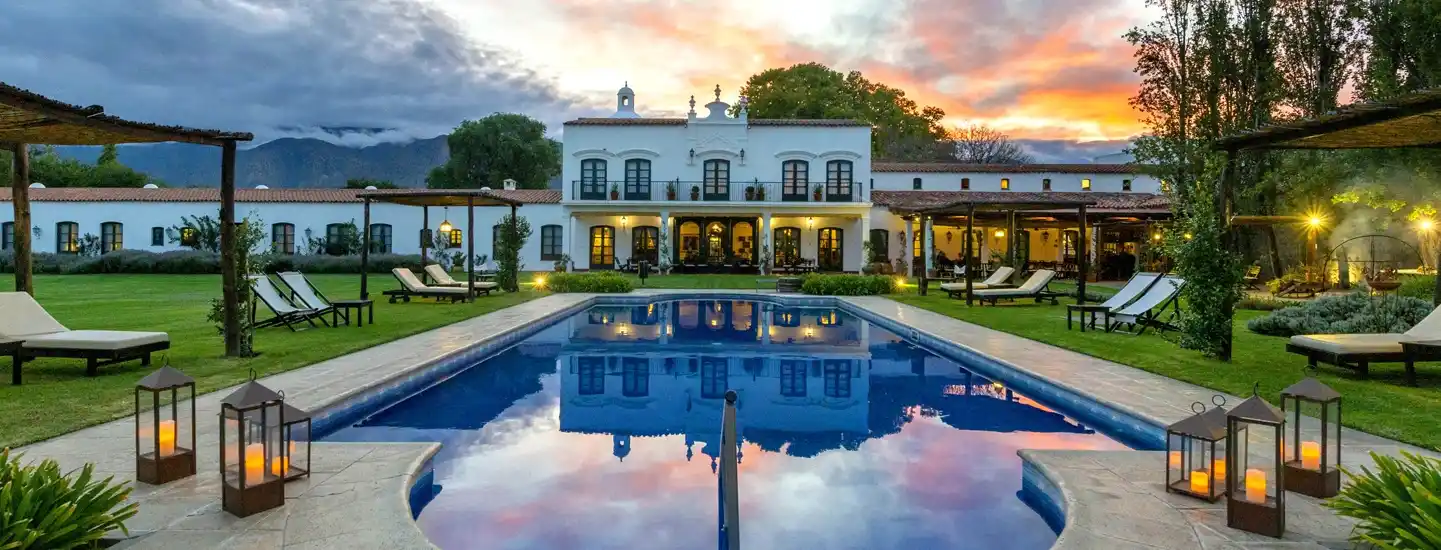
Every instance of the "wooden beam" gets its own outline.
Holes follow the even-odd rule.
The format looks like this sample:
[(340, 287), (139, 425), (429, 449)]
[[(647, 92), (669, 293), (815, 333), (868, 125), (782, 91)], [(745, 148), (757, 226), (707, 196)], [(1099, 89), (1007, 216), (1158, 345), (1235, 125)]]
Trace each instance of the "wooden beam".
[(134, 138), (123, 142), (155, 142), (172, 141), (224, 147), (227, 142), (233, 146), (234, 140), (208, 137), (195, 132), (175, 131), (147, 128), (136, 122), (103, 118), (103, 108), (93, 106), (76, 111), (71, 109), (61, 108), (26, 98), (13, 96), (5, 96), (5, 104), (19, 110), (31, 113), (66, 124), (91, 128), (104, 132)]
[(28, 196), (28, 188), (30, 184), (30, 162), (27, 143), (15, 143), (10, 146), (13, 155), (12, 168), (12, 202), (14, 226), (14, 274), (16, 291), (34, 294), (32, 267), (32, 225), (30, 207)]
[(467, 245), (468, 249), (466, 262), (468, 266), (466, 286), (467, 292), (466, 302), (473, 302), (474, 298), (473, 286), (475, 279), (474, 275), (475, 267), (474, 243), (475, 239), (474, 222), (474, 201), (473, 197), (467, 197)]
[(1085, 304), (1086, 296), (1086, 281), (1089, 275), (1090, 254), (1087, 239), (1087, 210), (1085, 205), (1080, 205), (1078, 211), (1079, 240), (1077, 251), (1079, 269), (1077, 285), (1078, 291), (1077, 304)]
[[(420, 261), (422, 269), (420, 275), (424, 283), (428, 277), (424, 268), (428, 265), (427, 258), (427, 252), (429, 247), (432, 243), (434, 239), (422, 239), (420, 251)], [(429, 228), (428, 213), (429, 206), (422, 206), (422, 223), (421, 236), (425, 236), (426, 232)]]
[(977, 266), (972, 266), (972, 258), (974, 250), (974, 237), (973, 233), (974, 225), (974, 205), (971, 205), (968, 210), (968, 214), (966, 218), (964, 256), (964, 268), (966, 280), (966, 305), (971, 307), (973, 298), (973, 286), (974, 274)]
[(240, 327), (238, 279), (235, 244), (236, 240), (235, 227), (235, 171), (236, 147), (234, 141), (227, 141), (222, 146), (222, 158), (220, 190), (221, 199), (220, 216), (221, 233), (220, 237), (223, 311), (222, 322), (225, 350), (225, 356), (236, 357), (242, 354)]

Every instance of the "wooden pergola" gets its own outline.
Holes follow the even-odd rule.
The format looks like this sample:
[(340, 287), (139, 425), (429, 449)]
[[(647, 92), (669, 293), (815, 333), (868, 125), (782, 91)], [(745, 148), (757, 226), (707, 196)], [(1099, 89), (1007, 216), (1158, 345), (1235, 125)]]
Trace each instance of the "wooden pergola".
[[(1218, 195), (1219, 209), (1228, 230), (1247, 218), (1233, 216), (1233, 196), (1237, 170), (1236, 163), (1241, 152), (1263, 150), (1319, 150), (1409, 148), (1441, 148), (1441, 89), (1431, 89), (1401, 96), (1384, 101), (1360, 103), (1341, 108), (1321, 117), (1276, 124), (1222, 138), (1212, 146), (1226, 154)], [(1435, 303), (1441, 306), (1441, 277), (1437, 277)], [(1230, 360), (1230, 334), (1222, 358)], [(1230, 241), (1234, 247), (1234, 237)]]
[[(465, 207), (467, 214), (466, 242), (467, 246), (467, 286), (475, 281), (475, 255), (474, 208), (480, 206), (508, 206), (511, 211), (510, 221), (513, 231), (517, 222), (516, 211), (523, 203), (517, 200), (500, 196), (487, 189), (427, 189), (421, 190), (404, 189), (400, 190), (372, 190), (360, 192), (355, 195), (363, 200), (363, 245), (361, 249), (361, 275), (360, 299), (369, 299), (368, 288), (368, 259), (370, 247), (370, 209), (372, 201), (422, 207), (422, 229), (419, 238), (421, 246), (421, 265), (427, 264), (429, 220), (428, 213), (430, 207)], [(466, 301), (473, 301), (475, 293), (468, 293)], [(425, 277), (423, 270), (421, 276)]]
[(0, 145), (13, 153), (12, 203), (16, 230), (14, 234), (16, 290), (33, 293), (31, 227), (28, 191), (30, 180), (29, 145), (76, 145), (89, 146), (134, 143), (179, 142), (220, 147), (222, 151), (221, 166), (221, 265), (224, 308), (223, 321), (226, 355), (240, 354), (239, 305), (235, 253), (232, 246), (235, 241), (235, 159), (237, 142), (253, 140), (251, 133), (196, 129), (131, 121), (106, 114), (100, 105), (82, 106), (61, 102), (0, 82)]

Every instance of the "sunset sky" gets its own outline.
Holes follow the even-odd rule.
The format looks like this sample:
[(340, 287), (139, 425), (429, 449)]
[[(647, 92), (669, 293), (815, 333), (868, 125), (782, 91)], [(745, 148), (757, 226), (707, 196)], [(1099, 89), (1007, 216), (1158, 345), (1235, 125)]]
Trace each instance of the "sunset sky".
[(84, 0), (13, 0), (0, 20), (0, 79), (69, 102), (104, 105), (112, 114), (153, 121), (253, 131), (261, 140), (284, 136), (312, 136), (355, 145), (440, 135), (462, 120), (501, 111), (527, 113), (547, 123), (555, 134), (567, 118), (609, 114), (617, 87), (628, 80), (645, 115), (681, 114), (691, 93), (705, 98), (717, 83), (731, 100), (747, 77), (766, 68), (816, 61), (903, 89), (919, 102), (944, 108), (951, 123), (987, 122), (1021, 138), (1067, 143), (1126, 139), (1142, 130), (1126, 99), (1135, 91), (1132, 52), (1121, 33), (1150, 18), (1142, 0), (711, 0), (138, 0), (108, 3)]

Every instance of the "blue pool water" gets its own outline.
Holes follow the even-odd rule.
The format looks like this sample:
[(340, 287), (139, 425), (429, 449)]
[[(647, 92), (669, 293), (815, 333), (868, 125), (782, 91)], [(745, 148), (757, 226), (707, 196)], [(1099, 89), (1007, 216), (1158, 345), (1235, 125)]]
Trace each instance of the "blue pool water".
[(326, 438), (332, 441), (436, 441), (444, 444), (434, 461), (434, 481), (442, 489), (417, 518), (426, 535), (441, 548), (715, 549), (718, 494), (716, 476), (723, 396), (728, 389), (739, 393), (737, 417), (741, 443), (739, 475), (741, 541), (744, 548), (932, 549), (971, 548), (1045, 549), (1055, 541), (1055, 531), (1020, 498), (1021, 464), (1017, 449), (1121, 449), (1125, 446), (1067, 417), (862, 320), (833, 309), (804, 309), (741, 301), (679, 301), (639, 307), (597, 307), (549, 327), (509, 349)]

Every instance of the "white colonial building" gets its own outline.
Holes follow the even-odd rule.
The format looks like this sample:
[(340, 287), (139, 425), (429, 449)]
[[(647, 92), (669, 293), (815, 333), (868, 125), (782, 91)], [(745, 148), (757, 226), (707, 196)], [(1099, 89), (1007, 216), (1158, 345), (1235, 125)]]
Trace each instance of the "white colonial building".
[[(556, 261), (569, 258), (572, 269), (608, 269), (642, 260), (688, 272), (756, 272), (764, 264), (854, 272), (862, 269), (867, 240), (877, 256), (914, 267), (960, 260), (963, 221), (942, 216), (928, 232), (917, 226), (915, 211), (966, 201), (989, 202), (1020, 196), (1093, 199), (1089, 253), (1100, 263), (1109, 255), (1137, 254), (1151, 235), (1146, 224), (1168, 216), (1160, 182), (1121, 164), (1001, 165), (872, 162), (870, 125), (850, 120), (753, 119), (743, 98), (731, 116), (718, 87), (704, 114), (696, 111), (694, 98), (686, 118), (642, 117), (633, 91), (627, 86), (617, 93), (617, 111), (609, 118), (580, 118), (564, 124), (562, 190), (494, 190), (496, 194), (524, 202), (519, 210), (535, 231), (521, 254), (526, 270), (549, 270)], [(186, 216), (218, 215), (217, 189), (31, 189), (34, 247), (37, 252), (76, 253), (83, 234), (97, 235), (104, 249), (172, 250), (181, 247), (167, 230)], [(286, 253), (304, 253), (307, 241), (337, 240), (348, 222), (362, 223), (362, 207), (354, 189), (256, 189), (238, 190), (237, 216), (259, 220), (268, 228), (269, 246)], [(1075, 211), (1018, 212), (1016, 236), (1008, 234), (1009, 223), (978, 216), (974, 256), (984, 263), (1018, 236), (1017, 252), (1033, 262), (1075, 262), (1077, 235)], [(376, 253), (419, 253), (422, 216), (419, 207), (373, 204), (370, 230)], [(492, 256), (493, 230), (507, 209), (475, 208), (476, 252)], [(428, 218), (433, 231), (446, 221), (464, 232), (466, 212), (431, 208)], [(0, 208), (4, 248), (11, 248), (15, 229), (11, 208)], [(0, 190), (0, 201), (9, 201), (9, 190)]]

